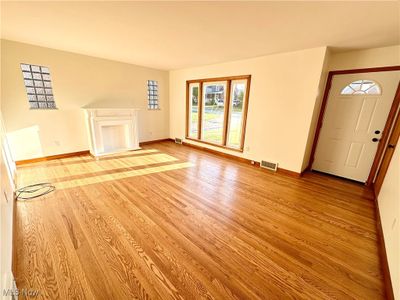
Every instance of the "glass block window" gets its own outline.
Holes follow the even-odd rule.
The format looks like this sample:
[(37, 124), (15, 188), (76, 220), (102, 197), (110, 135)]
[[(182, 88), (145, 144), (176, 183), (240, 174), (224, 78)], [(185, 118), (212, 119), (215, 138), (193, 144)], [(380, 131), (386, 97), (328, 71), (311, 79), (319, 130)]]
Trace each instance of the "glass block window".
[(51, 81), (49, 69), (47, 67), (27, 64), (21, 64), (21, 68), (26, 89), (29, 103), (31, 109), (56, 109), (56, 105), (54, 99)]
[(153, 80), (149, 80), (147, 81), (148, 97), (148, 109), (153, 110), (159, 109), (158, 86), (158, 81)]
[(371, 80), (358, 80), (351, 83), (342, 89), (341, 94), (342, 95), (362, 95), (366, 94), (371, 95), (380, 95), (381, 93), (381, 89), (379, 85), (375, 82)]

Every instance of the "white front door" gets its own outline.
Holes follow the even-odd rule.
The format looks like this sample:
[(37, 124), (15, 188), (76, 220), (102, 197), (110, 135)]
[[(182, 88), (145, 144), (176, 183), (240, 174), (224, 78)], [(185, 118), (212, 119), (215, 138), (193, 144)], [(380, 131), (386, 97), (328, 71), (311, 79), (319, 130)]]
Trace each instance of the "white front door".
[(311, 169), (366, 183), (377, 149), (400, 79), (400, 71), (382, 72), (335, 75), (333, 78), (316, 150), (314, 162)]

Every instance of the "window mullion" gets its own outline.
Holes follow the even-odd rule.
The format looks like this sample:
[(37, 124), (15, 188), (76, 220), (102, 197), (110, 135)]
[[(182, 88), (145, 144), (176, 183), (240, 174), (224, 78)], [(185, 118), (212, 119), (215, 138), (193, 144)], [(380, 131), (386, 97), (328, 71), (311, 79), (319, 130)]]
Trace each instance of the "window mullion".
[(240, 142), (240, 149), (243, 149), (244, 147), (244, 141), (246, 128), (247, 122), (247, 118), (249, 103), (250, 86), (251, 78), (248, 78), (246, 81), (246, 93), (244, 99), (243, 115), (242, 128)]
[(226, 146), (227, 141), (228, 129), (229, 115), (230, 111), (231, 91), (231, 80), (227, 80), (226, 89), (225, 107), (224, 112), (224, 122), (222, 146)]
[(186, 82), (186, 132), (185, 136), (188, 137), (189, 137), (190, 127), (191, 114), (190, 109), (191, 111), (191, 106), (189, 101), (191, 101), (190, 96), (190, 91), (189, 93), (190, 87), (190, 86), (189, 82)]
[(198, 140), (201, 140), (202, 129), (202, 125), (203, 105), (203, 81), (200, 81), (199, 84), (199, 89), (198, 112), (199, 110), (198, 117)]

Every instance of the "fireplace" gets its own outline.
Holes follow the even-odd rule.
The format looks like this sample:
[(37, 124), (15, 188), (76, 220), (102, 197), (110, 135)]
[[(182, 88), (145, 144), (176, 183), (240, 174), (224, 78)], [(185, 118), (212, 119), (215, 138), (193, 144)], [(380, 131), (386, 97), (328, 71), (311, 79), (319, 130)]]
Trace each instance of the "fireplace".
[(91, 154), (96, 157), (109, 154), (132, 150), (140, 149), (138, 139), (138, 109), (128, 109), (96, 108), (85, 109), (90, 149)]

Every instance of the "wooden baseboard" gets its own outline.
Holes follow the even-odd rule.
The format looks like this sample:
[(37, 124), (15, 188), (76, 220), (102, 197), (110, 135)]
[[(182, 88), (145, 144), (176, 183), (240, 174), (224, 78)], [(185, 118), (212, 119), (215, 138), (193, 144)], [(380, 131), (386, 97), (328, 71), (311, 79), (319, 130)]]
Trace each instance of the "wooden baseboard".
[[(76, 156), (85, 155), (91, 155), (89, 150), (85, 150), (83, 151), (82, 151), (67, 153), (53, 155), (47, 156), (28, 159), (20, 160), (16, 161), (15, 163), (17, 166), (29, 164), (37, 162), (52, 160), (62, 158), (72, 157)], [(172, 139), (167, 138), (169, 139), (164, 139), (149, 141), (139, 143), (140, 146), (146, 145), (163, 142), (168, 141), (172, 141)]]
[(308, 165), (300, 174), (302, 175), (308, 172), (311, 172), (312, 170)]
[[(74, 152), (48, 156), (36, 158), (17, 161), (16, 160), (16, 165), (22, 165), (26, 164), (52, 160), (71, 157), (85, 155), (90, 155), (94, 157), (90, 152), (89, 150), (83, 150), (85, 151)], [(140, 146), (145, 145), (161, 142), (169, 141), (172, 139), (166, 138), (168, 139), (163, 139), (148, 141), (143, 142), (139, 143)]]
[(281, 168), (278, 167), (278, 168), (277, 172), (284, 175), (293, 177), (298, 178), (302, 177), (303, 173), (300, 173), (285, 169)]
[(383, 231), (380, 215), (378, 200), (374, 190), (375, 211), (376, 215), (376, 223), (378, 238), (378, 243), (380, 258), (382, 269), (384, 280), (386, 296), (386, 299), (390, 300), (394, 300), (394, 296), (393, 287), (391, 279), (388, 260), (386, 250)]
[[(260, 167), (260, 162), (258, 162), (245, 158), (222, 152), (202, 146), (197, 145), (183, 141), (183, 145), (214, 154), (220, 156), (240, 162), (250, 164), (256, 167)], [(299, 178), (303, 174), (288, 170), (282, 168), (278, 168), (277, 173), (288, 176)], [(270, 172), (271, 171), (265, 170), (266, 172)]]
[(156, 143), (169, 141), (173, 141), (173, 139), (169, 138), (164, 138), (166, 139), (161, 139), (148, 141), (140, 142), (139, 145), (140, 146), (152, 144)]
[(48, 156), (36, 158), (31, 159), (21, 160), (15, 162), (17, 166), (27, 164), (39, 162), (52, 160), (64, 158), (79, 156), (85, 155), (89, 155), (91, 151), (87, 150), (83, 150), (85, 151), (82, 151), (67, 153), (55, 155)]
[(183, 141), (182, 143), (183, 145), (207, 152), (224, 157), (235, 160), (240, 162), (251, 163), (251, 160), (233, 155), (209, 148), (207, 147), (194, 144)]

